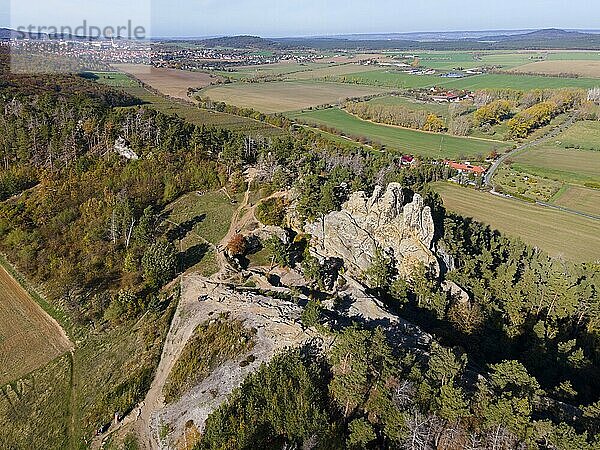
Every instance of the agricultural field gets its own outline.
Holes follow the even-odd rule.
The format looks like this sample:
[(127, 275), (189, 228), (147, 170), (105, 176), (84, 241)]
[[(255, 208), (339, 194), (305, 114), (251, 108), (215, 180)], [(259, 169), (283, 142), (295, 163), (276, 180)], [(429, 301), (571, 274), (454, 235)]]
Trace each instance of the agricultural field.
[(565, 78), (507, 74), (488, 74), (476, 75), (455, 79), (442, 78), (438, 75), (414, 75), (397, 71), (387, 70), (385, 71), (374, 71), (328, 78), (329, 80), (354, 84), (370, 85), (394, 88), (398, 89), (427, 88), (435, 86), (442, 86), (450, 89), (465, 90), (471, 90), (501, 88), (507, 88), (521, 90), (544, 89), (554, 89), (570, 87), (588, 89), (598, 86), (598, 80), (591, 78)]
[(555, 138), (555, 141), (536, 146), (508, 160), (508, 166), (501, 168), (494, 178), (494, 184), (501, 187), (504, 192), (540, 201), (548, 202), (584, 213), (597, 214), (600, 203), (600, 164), (600, 155), (597, 136), (600, 136), (600, 122), (582, 121), (575, 124)]
[(255, 135), (268, 136), (282, 134), (283, 130), (252, 119), (230, 114), (201, 109), (188, 102), (178, 101), (159, 95), (146, 89), (136, 80), (123, 73), (115, 72), (94, 72), (98, 82), (103, 83), (122, 90), (146, 103), (161, 113), (169, 115), (176, 115), (193, 124), (219, 127), (237, 131), (243, 131)]
[(202, 72), (194, 72), (174, 69), (162, 68), (157, 68), (150, 66), (138, 64), (117, 64), (113, 66), (120, 71), (131, 75), (165, 95), (171, 97), (187, 101), (191, 100), (188, 94), (189, 89), (198, 89), (206, 87), (218, 81), (220, 79), (210, 74)]
[(427, 52), (425, 53), (418, 53), (420, 65), (426, 67), (442, 70), (450, 70), (458, 68), (467, 69), (484, 67), (485, 66), (500, 66), (504, 68), (509, 68), (525, 64), (531, 61), (532, 53), (518, 52), (513, 53), (509, 52)]
[[(571, 74), (577, 75), (582, 77), (595, 78), (600, 78), (600, 61), (588, 60), (548, 60), (535, 62), (514, 68), (512, 72), (521, 73), (536, 73), (552, 75)], [(600, 86), (600, 81), (598, 83)]]
[(271, 77), (277, 77), (300, 72), (304, 72), (322, 68), (327, 65), (320, 63), (307, 63), (285, 62), (279, 63), (242, 66), (238, 66), (227, 71), (215, 71), (215, 73), (221, 76), (231, 78), (237, 80), (247, 80)]
[(544, 57), (549, 60), (563, 60), (567, 61), (574, 60), (593, 60), (600, 61), (600, 51), (564, 51), (557, 50), (555, 51), (551, 51), (543, 52)]
[(0, 264), (0, 385), (16, 380), (41, 367), (74, 347), (57, 322), (47, 314), (20, 284)]
[(533, 61), (545, 60), (562, 61), (575, 61), (579, 60), (600, 61), (600, 52), (560, 51), (475, 51), (465, 52), (457, 51), (455, 52), (418, 52), (419, 61), (421, 66), (428, 67), (440, 70), (451, 70), (457, 68), (467, 69), (494, 66), (506, 69), (518, 67), (533, 63)]
[(350, 86), (346, 84), (308, 81), (290, 81), (286, 82), (252, 83), (236, 83), (208, 88), (202, 91), (202, 96), (207, 97), (214, 101), (220, 101), (240, 107), (251, 108), (266, 113), (274, 113), (298, 110), (321, 105), (341, 102), (348, 98), (372, 95), (386, 92), (386, 89), (367, 86)]
[(600, 183), (600, 152), (591, 150), (567, 149), (551, 145), (541, 145), (530, 149), (514, 158), (514, 162), (512, 168), (519, 171), (549, 178), (571, 184)]
[(575, 210), (594, 215), (600, 217), (600, 190), (581, 187), (579, 186), (568, 186), (557, 194), (552, 203), (556, 205)]
[(369, 100), (369, 103), (373, 105), (392, 106), (401, 106), (416, 111), (423, 111), (435, 114), (446, 119), (450, 116), (449, 111), (449, 103), (438, 103), (418, 101), (412, 98), (395, 95), (397, 96), (389, 96), (377, 97)]
[(463, 138), (442, 134), (428, 133), (391, 126), (378, 124), (359, 119), (338, 108), (330, 108), (328, 109), (301, 112), (288, 115), (293, 119), (315, 125), (322, 125), (336, 129), (349, 136), (358, 136), (368, 138), (387, 147), (407, 153), (426, 157), (441, 158), (460, 158), (475, 157), (479, 155), (486, 156), (494, 150), (499, 151), (506, 148), (507, 144), (503, 142), (469, 138)]
[(337, 63), (333, 62), (318, 62), (302, 63), (282, 62), (282, 63), (237, 67), (231, 71), (217, 71), (216, 74), (238, 80), (247, 81), (278, 77), (282, 80), (302, 80), (319, 79), (324, 77), (342, 75), (350, 73), (358, 73), (364, 71), (373, 71), (372, 67), (360, 65), (356, 63), (350, 62)]
[(5, 449), (45, 448), (62, 449), (89, 448), (89, 438), (100, 428), (112, 421), (115, 411), (127, 412), (143, 399), (144, 392), (148, 389), (162, 350), (162, 345), (174, 311), (176, 300), (169, 305), (162, 303), (159, 311), (151, 311), (140, 319), (133, 327), (131, 323), (115, 327), (108, 331), (96, 331), (80, 341), (74, 351), (54, 359), (30, 374), (0, 388), (0, 423), (13, 425), (0, 427), (0, 448)]
[(553, 256), (560, 256), (573, 261), (596, 261), (600, 252), (600, 221), (524, 202), (504, 198), (445, 182), (433, 183), (432, 187), (442, 196), (446, 208), (459, 214), (489, 225), (493, 228), (512, 236), (520, 238), (529, 245), (538, 247)]
[(405, 73), (399, 70), (390, 69), (380, 70), (372, 70), (365, 72), (348, 74), (339, 76), (333, 76), (327, 77), (328, 81), (340, 82), (344, 83), (361, 85), (378, 86), (396, 89), (404, 89), (423, 88), (437, 85), (446, 80), (437, 75), (416, 75)]
[(445, 80), (438, 84), (448, 88), (455, 89), (477, 90), (480, 89), (505, 88), (520, 90), (545, 89), (576, 88), (588, 89), (598, 86), (598, 80), (587, 78), (564, 78), (522, 75), (502, 74), (485, 74), (457, 79)]
[(348, 64), (322, 65), (325, 67), (319, 67), (312, 70), (293, 73), (288, 76), (289, 79), (300, 80), (321, 79), (333, 76), (342, 76), (348, 74), (355, 74), (363, 72), (369, 72), (374, 69), (370, 66), (361, 65), (353, 63)]

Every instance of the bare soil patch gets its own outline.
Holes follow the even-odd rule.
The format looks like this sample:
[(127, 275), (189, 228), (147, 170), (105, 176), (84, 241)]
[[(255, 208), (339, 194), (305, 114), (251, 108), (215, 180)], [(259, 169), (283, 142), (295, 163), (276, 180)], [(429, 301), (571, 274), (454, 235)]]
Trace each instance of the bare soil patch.
[(286, 81), (284, 82), (254, 83), (237, 83), (219, 86), (208, 89), (203, 92), (203, 96), (215, 101), (220, 101), (240, 107), (251, 108), (267, 113), (293, 111), (321, 105), (341, 102), (348, 98), (366, 96), (389, 91), (389, 89), (366, 86), (359, 86), (347, 84), (306, 81)]
[(72, 349), (73, 346), (58, 323), (45, 312), (4, 268), (0, 266), (0, 385), (20, 378), (49, 362), (60, 355)]

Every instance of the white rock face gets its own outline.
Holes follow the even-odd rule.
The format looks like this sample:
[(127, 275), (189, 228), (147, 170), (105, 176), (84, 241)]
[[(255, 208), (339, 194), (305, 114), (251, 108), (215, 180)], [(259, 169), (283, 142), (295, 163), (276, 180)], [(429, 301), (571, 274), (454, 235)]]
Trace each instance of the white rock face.
[(314, 251), (320, 256), (342, 258), (345, 262), (346, 268), (356, 275), (370, 267), (377, 248), (382, 248), (392, 255), (396, 261), (397, 269), (402, 276), (409, 277), (418, 261), (423, 263), (438, 275), (439, 271), (438, 262), (431, 250), (434, 234), (434, 224), (430, 208), (424, 205), (422, 197), (418, 193), (414, 195), (412, 202), (405, 204), (402, 186), (392, 182), (384, 191), (380, 186), (376, 188), (371, 198), (367, 198), (364, 192), (355, 192), (339, 211), (330, 213), (321, 220), (306, 226), (306, 231), (313, 236)]
[(126, 142), (121, 136), (115, 142), (114, 146), (114, 150), (121, 156), (129, 160), (138, 160), (139, 158), (137, 154), (129, 147)]

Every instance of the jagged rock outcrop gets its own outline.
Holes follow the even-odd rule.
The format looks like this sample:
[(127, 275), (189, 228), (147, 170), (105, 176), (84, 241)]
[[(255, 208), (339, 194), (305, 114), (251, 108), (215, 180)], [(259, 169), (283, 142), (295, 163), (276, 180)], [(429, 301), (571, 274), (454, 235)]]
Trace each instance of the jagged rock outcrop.
[(318, 256), (343, 258), (348, 271), (357, 275), (370, 267), (377, 248), (383, 249), (394, 258), (400, 275), (409, 277), (415, 265), (420, 262), (431, 269), (435, 274), (439, 274), (439, 266), (436, 258), (431, 250), (434, 236), (434, 224), (430, 208), (424, 205), (422, 197), (415, 193), (411, 202), (405, 202), (402, 186), (396, 183), (390, 183), (386, 189), (377, 187), (369, 199), (363, 191), (354, 193), (343, 206), (341, 211), (332, 212), (320, 220), (306, 226), (306, 231), (313, 236), (313, 250)]
[(130, 148), (127, 142), (124, 138), (120, 137), (115, 141), (114, 148), (115, 152), (121, 156), (129, 160), (138, 160), (139, 156)]

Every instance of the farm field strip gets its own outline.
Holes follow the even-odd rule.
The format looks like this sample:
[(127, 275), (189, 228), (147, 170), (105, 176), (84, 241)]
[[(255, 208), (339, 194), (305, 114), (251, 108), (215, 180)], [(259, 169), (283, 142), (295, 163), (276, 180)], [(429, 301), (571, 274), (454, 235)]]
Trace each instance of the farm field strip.
[(600, 183), (600, 152), (591, 150), (569, 149), (545, 145), (536, 147), (532, 147), (525, 152), (515, 157), (513, 161), (512, 167), (517, 170), (552, 179), (554, 179), (568, 183), (581, 184), (588, 182)]
[(594, 215), (600, 217), (600, 190), (593, 189), (576, 186), (569, 186), (560, 192), (558, 196), (554, 198), (552, 203), (556, 205)]
[(58, 323), (45, 312), (4, 268), (0, 265), (0, 385), (17, 379), (46, 364), (62, 354), (72, 349), (72, 345)]
[(115, 64), (114, 66), (117, 70), (131, 75), (154, 88), (165, 95), (184, 100), (191, 101), (187, 91), (191, 88), (198, 89), (206, 87), (217, 81), (218, 78), (203, 72), (194, 72), (174, 69), (160, 68), (138, 64)]
[(536, 246), (553, 256), (563, 256), (567, 259), (574, 261), (592, 261), (597, 260), (600, 253), (600, 221), (595, 220), (556, 210), (536, 205), (496, 196), (483, 192), (445, 182), (433, 183), (434, 189), (441, 195), (447, 209), (489, 225), (493, 228), (512, 236), (520, 238), (529, 245)]
[(571, 74), (575, 74), (583, 77), (594, 78), (600, 78), (600, 61), (588, 60), (547, 60), (545, 61), (540, 61), (527, 64), (512, 69), (513, 72), (522, 73), (541, 73), (550, 75)]
[(305, 121), (310, 124), (323, 125), (336, 129), (348, 135), (363, 136), (394, 149), (408, 153), (427, 157), (442, 158), (456, 158), (460, 156), (475, 156), (479, 154), (485, 155), (496, 149), (505, 148), (508, 144), (470, 138), (464, 138), (442, 134), (428, 133), (370, 122), (357, 118), (338, 108), (310, 111), (291, 114), (289, 116), (293, 119)]
[(212, 87), (202, 91), (201, 95), (215, 101), (220, 101), (240, 107), (251, 108), (266, 113), (293, 111), (325, 104), (336, 103), (352, 97), (360, 97), (388, 92), (388, 89), (368, 86), (351, 86), (347, 84), (310, 81), (284, 81), (280, 82), (258, 83), (237, 83)]
[(567, 88), (567, 87), (588, 89), (598, 86), (599, 80), (591, 78), (565, 78), (511, 74), (487, 74), (475, 75), (462, 78), (443, 78), (438, 75), (412, 75), (397, 71), (372, 71), (335, 77), (331, 77), (331, 81), (337, 81), (352, 84), (371, 85), (401, 89), (426, 88), (437, 86), (460, 90), (471, 90), (501, 88), (506, 88), (522, 90)]

